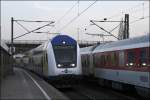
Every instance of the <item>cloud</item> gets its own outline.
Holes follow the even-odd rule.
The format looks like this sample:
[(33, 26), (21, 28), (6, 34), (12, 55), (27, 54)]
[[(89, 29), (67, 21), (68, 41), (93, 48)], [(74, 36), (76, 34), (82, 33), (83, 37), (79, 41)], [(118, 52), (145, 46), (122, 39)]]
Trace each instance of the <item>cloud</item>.
[(43, 5), (42, 6), (40, 2), (34, 2), (33, 4), (35, 8), (36, 8), (43, 10), (50, 11), (52, 10), (48, 7)]

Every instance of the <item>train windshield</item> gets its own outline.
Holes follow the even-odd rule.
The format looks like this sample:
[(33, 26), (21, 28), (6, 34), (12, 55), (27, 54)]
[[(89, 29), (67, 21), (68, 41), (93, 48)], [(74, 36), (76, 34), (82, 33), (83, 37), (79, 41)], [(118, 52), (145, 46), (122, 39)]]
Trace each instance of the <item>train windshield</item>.
[(75, 67), (76, 63), (76, 45), (57, 45), (53, 46), (54, 48), (54, 52), (57, 65), (57, 67)]

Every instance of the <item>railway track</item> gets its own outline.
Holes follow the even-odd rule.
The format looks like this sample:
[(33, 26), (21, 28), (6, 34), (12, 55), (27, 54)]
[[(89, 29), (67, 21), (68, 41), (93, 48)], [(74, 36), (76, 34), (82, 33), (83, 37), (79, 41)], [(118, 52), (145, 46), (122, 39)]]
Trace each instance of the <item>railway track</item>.
[[(89, 91), (93, 91), (89, 94), (93, 94), (95, 96), (96, 96), (96, 100), (102, 100), (100, 99), (104, 100), (102, 99), (109, 100), (115, 99), (119, 100), (117, 99), (121, 100), (119, 99), (124, 100), (144, 100), (142, 99), (146, 100), (147, 100), (147, 99), (140, 96), (133, 90), (131, 91), (132, 90), (128, 91), (124, 91), (113, 89), (110, 87), (106, 87), (99, 85), (97, 81), (94, 79), (87, 79), (80, 85), (82, 86), (78, 87), (80, 89), (85, 88), (83, 89), (87, 89), (87, 91), (91, 92)], [(96, 93), (94, 94), (92, 93)]]
[(96, 90), (90, 89), (86, 87), (81, 86), (77, 86), (77, 87), (70, 88), (66, 88), (60, 89), (58, 89), (66, 95), (66, 96), (70, 98), (70, 100), (138, 100), (134, 98), (133, 98), (117, 93), (115, 93), (111, 91), (112, 92), (105, 90), (98, 91)]
[(93, 86), (89, 85), (90, 86), (83, 85), (81, 86), (76, 87), (76, 89), (79, 89), (77, 90), (83, 94), (87, 95), (91, 98), (94, 98), (91, 100), (121, 100), (119, 99), (124, 100), (138, 100), (138, 99), (125, 95), (116, 91), (111, 90), (111, 89), (100, 87)]
[(94, 99), (93, 99), (87, 95), (84, 94), (73, 88), (65, 88), (61, 89), (58, 89), (66, 95), (66, 96), (70, 98), (70, 100), (96, 100)]
[(89, 79), (86, 79), (81, 82), (77, 85), (73, 85), (73, 86), (69, 84), (61, 84), (58, 82), (50, 82), (49, 80), (45, 79), (45, 81), (46, 81), (50, 84), (56, 88), (65, 95), (69, 98), (71, 99), (69, 100), (146, 100), (146, 99), (139, 96), (136, 93), (132, 93), (132, 95), (130, 90), (130, 93), (129, 93), (122, 91), (118, 91), (111, 88), (103, 87), (98, 84), (97, 85), (97, 81)]
[(92, 83), (84, 84), (86, 83), (82, 83), (80, 84), (72, 87), (66, 88), (58, 88), (59, 90), (60, 91), (65, 95), (71, 99), (69, 100), (141, 100), (141, 98), (133, 96), (128, 95), (123, 93), (123, 92), (113, 90), (113, 89), (108, 88), (99, 86), (99, 85)]

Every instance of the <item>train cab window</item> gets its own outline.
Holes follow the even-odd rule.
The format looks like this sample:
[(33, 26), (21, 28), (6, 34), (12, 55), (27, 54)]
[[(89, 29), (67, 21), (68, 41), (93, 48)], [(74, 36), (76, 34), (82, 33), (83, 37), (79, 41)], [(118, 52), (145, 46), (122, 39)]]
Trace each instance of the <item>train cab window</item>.
[(147, 66), (149, 58), (148, 50), (146, 48), (142, 48), (140, 52), (140, 56), (139, 61), (140, 65), (144, 67)]
[(127, 54), (127, 64), (126, 65), (131, 67), (135, 65), (135, 52), (133, 51), (128, 51)]
[(67, 68), (76, 67), (76, 62), (77, 64), (76, 60), (77, 54), (76, 50), (77, 51), (76, 45), (55, 45), (53, 46), (55, 58), (57, 65), (57, 67), (61, 68), (65, 68), (63, 67)]
[(124, 60), (125, 62), (124, 55), (124, 51), (120, 51), (119, 54), (119, 66), (124, 66)]

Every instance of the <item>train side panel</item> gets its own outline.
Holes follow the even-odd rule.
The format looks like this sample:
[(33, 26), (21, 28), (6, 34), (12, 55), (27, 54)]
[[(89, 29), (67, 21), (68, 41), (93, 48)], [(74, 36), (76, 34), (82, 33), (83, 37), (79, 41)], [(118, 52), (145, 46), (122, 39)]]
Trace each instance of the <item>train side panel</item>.
[[(134, 85), (141, 86), (148, 88), (150, 88), (149, 84), (150, 80), (149, 81), (150, 63), (148, 62), (149, 60), (148, 47), (144, 47), (142, 48), (138, 48), (125, 50), (117, 51), (113, 51), (97, 53), (94, 54), (95, 59), (94, 63), (95, 69), (95, 76), (97, 77), (106, 79), (116, 81), (130, 84)], [(147, 50), (145, 51), (143, 53), (143, 50)]]
[(14, 59), (13, 58), (11, 54), (10, 55), (9, 50), (6, 44), (2, 41), (1, 40), (0, 49), (0, 57), (1, 61), (0, 62), (1, 62), (0, 67), (0, 80), (1, 80), (7, 76), (8, 75), (13, 73), (13, 68), (12, 64)]
[(47, 52), (48, 60), (47, 58), (48, 62), (48, 76), (55, 76), (59, 74), (56, 72), (56, 67), (57, 69), (56, 64), (54, 53), (53, 48), (51, 43), (49, 43), (47, 47)]
[(122, 82), (128, 84), (130, 84), (143, 87), (150, 88), (149, 84), (150, 82), (149, 72), (139, 72), (135, 71), (123, 70), (121, 70), (107, 69), (103, 68), (96, 68), (95, 71), (95, 76), (99, 78), (105, 79), (118, 82)]

